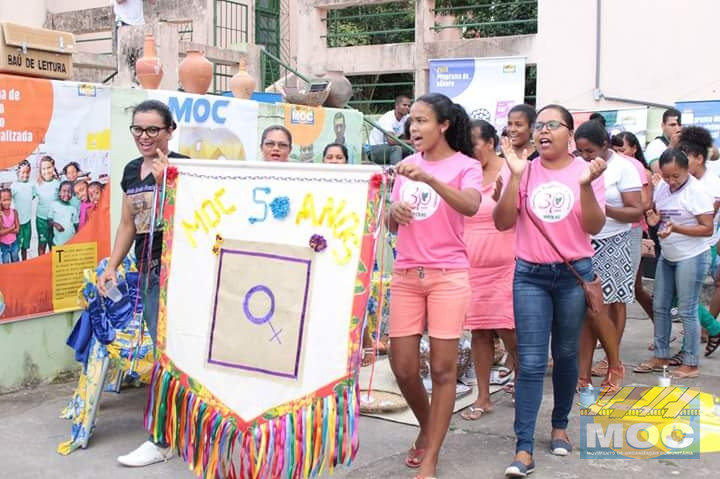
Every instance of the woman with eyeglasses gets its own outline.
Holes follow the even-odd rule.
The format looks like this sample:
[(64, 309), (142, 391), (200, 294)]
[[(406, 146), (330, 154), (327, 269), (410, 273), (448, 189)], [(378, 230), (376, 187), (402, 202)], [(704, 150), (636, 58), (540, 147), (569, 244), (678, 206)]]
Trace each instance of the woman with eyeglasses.
[(264, 161), (288, 162), (290, 153), (292, 148), (292, 136), (289, 130), (283, 126), (279, 125), (273, 125), (268, 127), (262, 132), (261, 139), (261, 152)]
[(533, 458), (535, 425), (543, 394), (543, 384), (549, 342), (554, 363), (552, 375), (554, 395), (554, 407), (552, 412), (551, 453), (560, 456), (568, 455), (572, 449), (567, 432), (568, 422), (578, 377), (577, 355), (579, 339), (587, 305), (583, 289), (564, 260), (587, 282), (593, 279), (591, 235), (601, 232), (605, 222), (605, 190), (601, 176), (606, 167), (604, 159), (598, 158), (588, 163), (571, 155), (567, 149), (573, 132), (573, 119), (568, 110), (559, 105), (548, 105), (541, 109), (534, 124), (534, 140), (539, 156), (535, 161), (527, 162), (527, 149), (519, 156), (508, 139), (503, 139), (503, 148), (511, 174), (493, 214), (496, 228), (502, 232), (516, 226), (516, 264), (513, 285), (513, 301), (517, 343), (518, 375), (515, 387), (515, 415), (516, 453), (513, 461), (505, 471), (506, 477), (524, 477), (535, 470)]
[(694, 378), (699, 376), (700, 325), (698, 315), (699, 296), (710, 261), (709, 241), (713, 233), (714, 199), (701, 182), (690, 173), (688, 156), (680, 149), (669, 148), (663, 152), (658, 161), (662, 179), (655, 187), (653, 208), (646, 212), (647, 223), (651, 226), (658, 225), (658, 235), (661, 245), (661, 253), (656, 269), (653, 304), (654, 316), (654, 357), (642, 363), (633, 370), (638, 373), (649, 373), (655, 371), (663, 371), (663, 367), (670, 365), (670, 339), (672, 327), (670, 311), (674, 297), (677, 297), (679, 316), (682, 322), (685, 336), (683, 343), (686, 350), (683, 356), (684, 363), (671, 373), (675, 378)]
[[(109, 283), (117, 285), (117, 269), (134, 243), (136, 260), (141, 280), (147, 282), (141, 286), (143, 292), (143, 320), (154, 343), (157, 344), (157, 320), (159, 301), (160, 262), (163, 238), (161, 218), (153, 218), (159, 207), (159, 191), (169, 158), (189, 158), (184, 155), (169, 151), (168, 142), (177, 126), (167, 105), (157, 100), (147, 100), (134, 107), (130, 131), (141, 156), (129, 162), (125, 167), (121, 181), (123, 193), (121, 217), (109, 262), (97, 281), (97, 286), (100, 293), (106, 297)], [(168, 444), (154, 442), (151, 438), (129, 454), (116, 458), (123, 466), (140, 467), (171, 459), (172, 451)]]
[[(595, 253), (592, 258), (594, 268), (602, 280), (604, 306), (598, 314), (588, 313), (588, 320), (581, 335), (578, 390), (592, 385), (591, 376), (605, 376), (601, 386), (609, 388), (610, 392), (618, 391), (624, 377), (624, 368), (620, 359), (620, 344), (626, 324), (627, 304), (634, 301), (635, 274), (631, 266), (634, 261), (631, 251), (631, 223), (639, 221), (643, 215), (642, 200), (642, 180), (631, 159), (617, 153), (609, 147), (607, 131), (599, 121), (592, 120), (584, 123), (577, 129), (574, 136), (577, 149), (581, 157), (588, 162), (598, 158), (604, 159), (608, 167), (603, 175), (605, 181), (606, 221), (601, 232), (593, 236), (592, 243)], [(607, 356), (593, 366), (592, 360), (596, 342), (599, 338)]]

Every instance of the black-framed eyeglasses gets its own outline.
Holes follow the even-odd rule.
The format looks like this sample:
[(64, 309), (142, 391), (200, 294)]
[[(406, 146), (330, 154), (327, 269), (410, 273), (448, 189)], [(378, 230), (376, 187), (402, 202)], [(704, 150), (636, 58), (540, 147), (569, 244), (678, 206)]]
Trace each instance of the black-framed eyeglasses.
[(543, 123), (539, 121), (534, 123), (533, 127), (535, 131), (539, 131), (543, 130), (546, 126), (550, 131), (558, 130), (560, 127), (564, 127), (570, 130), (570, 127), (566, 124), (558, 120), (551, 120)]
[(285, 142), (265, 141), (262, 146), (271, 149), (277, 147), (280, 149), (289, 149), (291, 145), (290, 144)]
[(157, 136), (162, 130), (166, 130), (168, 127), (149, 126), (144, 128), (136, 125), (131, 125), (129, 128), (132, 135), (137, 138), (141, 137), (144, 132), (148, 137), (153, 138)]

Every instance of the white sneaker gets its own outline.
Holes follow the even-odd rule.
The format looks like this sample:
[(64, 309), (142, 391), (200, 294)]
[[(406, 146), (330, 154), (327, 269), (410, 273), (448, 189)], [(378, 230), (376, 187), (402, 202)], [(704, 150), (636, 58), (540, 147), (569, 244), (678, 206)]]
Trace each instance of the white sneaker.
[(117, 457), (117, 461), (121, 464), (130, 467), (142, 467), (169, 460), (173, 457), (171, 447), (163, 448), (158, 446), (150, 441), (145, 441), (142, 445), (127, 455)]

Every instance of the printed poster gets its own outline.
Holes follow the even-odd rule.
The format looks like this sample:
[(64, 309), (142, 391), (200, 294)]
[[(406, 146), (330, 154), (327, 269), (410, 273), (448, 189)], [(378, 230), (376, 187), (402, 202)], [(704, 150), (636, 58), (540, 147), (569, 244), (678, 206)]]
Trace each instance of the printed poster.
[(500, 131), (506, 125), (509, 111), (513, 106), (524, 102), (525, 82), (525, 57), (496, 57), (490, 58), (443, 59), (430, 60), (429, 91), (446, 95), (455, 102), (463, 106), (472, 119), (481, 119), (490, 122)]
[(676, 108), (681, 112), (683, 125), (694, 125), (703, 127), (709, 130), (714, 140), (715, 146), (720, 147), (720, 100), (708, 100), (706, 101), (681, 101), (676, 103)]
[(86, 84), (0, 75), (0, 199), (2, 204), (0, 238), (0, 321), (10, 321), (78, 309), (78, 289), (82, 286), (83, 270), (96, 267), (98, 261), (109, 254), (110, 108), (110, 90), (101, 86)]
[(322, 163), (322, 154), (326, 145), (333, 143), (339, 143), (345, 145), (348, 150), (350, 164), (360, 164), (362, 160), (362, 136), (363, 114), (355, 110), (316, 107), (288, 104), (274, 104), (260, 103), (259, 108), (257, 156), (262, 161), (259, 142), (263, 129), (273, 125), (281, 125), (287, 128), (292, 134), (293, 145), (289, 159), (294, 162), (313, 163)]

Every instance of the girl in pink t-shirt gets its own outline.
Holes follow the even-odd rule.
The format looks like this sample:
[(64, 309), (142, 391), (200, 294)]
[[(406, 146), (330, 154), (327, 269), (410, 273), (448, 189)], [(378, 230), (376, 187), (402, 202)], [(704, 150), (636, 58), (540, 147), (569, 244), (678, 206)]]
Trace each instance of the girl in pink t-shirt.
[(513, 297), (518, 355), (514, 430), (517, 438), (515, 459), (504, 473), (510, 477), (524, 477), (534, 470), (533, 451), (535, 425), (543, 394), (543, 381), (547, 363), (548, 344), (552, 335), (551, 351), (554, 364), (553, 373), (554, 405), (552, 416), (551, 452), (556, 455), (567, 455), (572, 448), (566, 431), (578, 377), (577, 354), (580, 332), (585, 315), (586, 303), (583, 289), (563, 261), (567, 259), (584, 281), (594, 278), (591, 259), (593, 252), (589, 237), (600, 232), (605, 222), (603, 179), (599, 179), (605, 168), (604, 160), (596, 159), (589, 163), (569, 155), (568, 148), (573, 129), (573, 116), (561, 105), (548, 105), (539, 111), (534, 127), (534, 142), (540, 157), (531, 163), (515, 154), (507, 140), (503, 140), (503, 148), (511, 175), (494, 212), (495, 225), (501, 232), (517, 225), (517, 257), (513, 288)]
[[(515, 326), (512, 299), (512, 289), (515, 266), (515, 230), (498, 231), (495, 227), (492, 216), (502, 185), (508, 181), (510, 171), (503, 158), (497, 155), (496, 150), (499, 140), (494, 126), (483, 120), (472, 121), (471, 134), (475, 155), (483, 167), (483, 200), (476, 215), (465, 219), (465, 241), (470, 261), (469, 275), (472, 293), (470, 305), (464, 327), (472, 331), (472, 352), (478, 387), (478, 396), (474, 404), (460, 414), (463, 419), (475, 420), (492, 410), (489, 387), (494, 354), (494, 333), (501, 338), (512, 358), (506, 363), (511, 369), (515, 361)], [(506, 368), (504, 381), (510, 380), (512, 372)]]
[[(388, 222), (390, 230), (398, 234), (397, 253), (391, 286), (390, 320), (389, 324), (391, 365), (402, 393), (420, 424), (420, 431), (405, 460), (407, 467), (419, 468), (419, 477), (435, 477), (439, 452), (450, 422), (455, 401), (457, 350), (470, 298), (468, 271), (469, 263), (463, 239), (464, 217), (475, 215), (481, 202), (482, 171), (479, 163), (473, 159), (468, 116), (463, 108), (442, 94), (428, 94), (417, 99), (410, 111), (411, 139), (417, 152), (394, 167), (397, 175), (392, 191)], [(425, 328), (429, 333), (431, 350), (432, 408), (420, 378), (419, 363), (419, 343)]]

